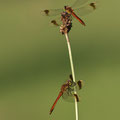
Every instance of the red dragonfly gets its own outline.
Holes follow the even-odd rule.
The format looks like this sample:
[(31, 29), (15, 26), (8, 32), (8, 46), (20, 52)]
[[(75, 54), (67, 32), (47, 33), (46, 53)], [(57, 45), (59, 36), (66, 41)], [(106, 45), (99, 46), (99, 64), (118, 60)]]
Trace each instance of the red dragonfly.
[[(42, 14), (48, 16), (50, 16), (61, 15), (61, 14), (63, 11), (66, 12), (71, 15), (72, 19), (74, 17), (75, 18), (83, 25), (85, 26), (85, 22), (80, 18), (82, 16), (86, 15), (90, 13), (96, 9), (96, 2), (93, 2), (89, 3), (86, 2), (90, 1), (88, 0), (76, 0), (76, 2), (71, 6), (73, 7), (65, 6), (64, 5), (64, 10), (62, 9), (53, 9), (49, 10), (47, 9), (43, 11), (41, 11)], [(60, 23), (60, 19), (58, 20), (53, 19), (52, 21), (51, 19), (51, 23), (57, 26), (58, 26), (62, 25), (58, 23)], [(78, 17), (77, 14), (80, 16), (80, 17)], [(86, 4), (84, 3), (86, 3), (88, 3)], [(77, 7), (78, 6), (80, 7)], [(75, 9), (72, 9), (73, 8)]]
[(76, 82), (73, 81), (73, 78), (71, 74), (69, 77), (69, 81), (68, 79), (67, 82), (61, 86), (61, 89), (58, 95), (58, 96), (55, 101), (50, 110), (50, 115), (54, 109), (56, 104), (62, 95), (62, 97), (63, 99), (68, 101), (68, 100), (72, 98), (72, 100), (75, 100), (75, 98), (77, 102), (81, 101), (79, 100), (79, 96), (78, 95), (74, 93), (74, 89), (78, 90), (76, 89), (80, 90), (82, 87), (82, 80), (80, 80)]

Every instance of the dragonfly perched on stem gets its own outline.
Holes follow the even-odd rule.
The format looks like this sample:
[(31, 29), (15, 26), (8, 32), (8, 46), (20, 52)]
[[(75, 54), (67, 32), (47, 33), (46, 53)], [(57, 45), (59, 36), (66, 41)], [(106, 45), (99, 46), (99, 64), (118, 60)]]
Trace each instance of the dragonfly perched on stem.
[(54, 109), (56, 104), (62, 95), (62, 98), (67, 101), (69, 101), (69, 99), (72, 99), (74, 102), (75, 98), (78, 103), (80, 100), (78, 95), (74, 93), (74, 89), (79, 90), (82, 88), (82, 80), (80, 80), (76, 82), (73, 81), (73, 78), (71, 74), (69, 77), (69, 80), (65, 81), (67, 82), (61, 86), (61, 89), (58, 95), (58, 96), (52, 106), (50, 110), (50, 115), (52, 113)]
[[(81, 24), (85, 26), (86, 25), (85, 22), (81, 19), (81, 15), (82, 16), (86, 15), (90, 13), (96, 9), (96, 2), (92, 2), (88, 3), (89, 0), (76, 0), (76, 1), (71, 7), (69, 6), (64, 6), (64, 9), (49, 9), (51, 10), (46, 9), (40, 12), (44, 15), (49, 16), (53, 16), (60, 15), (60, 17), (62, 13), (65, 12), (71, 16), (73, 20), (73, 18), (74, 18), (78, 20)], [(56, 26), (60, 26), (62, 24), (60, 23), (61, 19), (58, 20), (54, 19), (50, 21), (52, 22), (51, 23)], [(79, 15), (80, 17), (77, 16)]]

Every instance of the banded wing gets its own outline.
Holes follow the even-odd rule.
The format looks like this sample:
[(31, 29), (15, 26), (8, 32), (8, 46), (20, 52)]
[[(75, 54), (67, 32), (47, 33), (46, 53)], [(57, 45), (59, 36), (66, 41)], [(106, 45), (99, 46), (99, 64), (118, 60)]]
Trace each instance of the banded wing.
[(76, 9), (74, 9), (75, 13), (79, 16), (84, 16), (91, 13), (92, 12), (96, 10), (96, 4), (97, 3), (93, 2), (91, 3), (90, 3), (86, 5)]
[(48, 9), (41, 11), (41, 14), (45, 16), (51, 16), (49, 17), (53, 16), (52, 17), (56, 16), (54, 20), (53, 18), (50, 22), (50, 24), (54, 25), (55, 26), (60, 26), (61, 24), (61, 14), (63, 11), (63, 9), (53, 9), (47, 10)]
[(69, 91), (65, 91), (62, 96), (63, 100), (67, 101), (68, 102), (74, 102), (76, 98), (77, 102), (81, 101), (80, 100), (80, 99), (78, 95), (76, 94), (74, 94), (73, 90), (71, 94)]
[(41, 10), (41, 14), (47, 16), (52, 16), (61, 15), (61, 14), (63, 11), (63, 9), (49, 9), (51, 10), (46, 9), (42, 11)]
[(52, 25), (57, 26), (61, 26), (62, 22), (61, 19), (61, 15), (56, 17), (55, 18), (54, 20), (53, 18), (50, 22)]
[(69, 77), (72, 82), (70, 83), (72, 83), (70, 87), (75, 87), (77, 89), (75, 90), (79, 90), (82, 89), (83, 83), (83, 82), (84, 81), (80, 80), (76, 82), (73, 82), (73, 78), (71, 73), (69, 76)]

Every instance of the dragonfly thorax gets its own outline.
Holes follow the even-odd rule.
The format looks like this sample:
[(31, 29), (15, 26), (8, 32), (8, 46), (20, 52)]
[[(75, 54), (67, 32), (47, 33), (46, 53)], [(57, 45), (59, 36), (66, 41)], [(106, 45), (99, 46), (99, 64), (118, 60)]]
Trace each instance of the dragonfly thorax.
[(73, 10), (72, 8), (68, 6), (64, 6), (65, 11), (70, 14), (74, 11)]
[(67, 87), (68, 89), (68, 84), (64, 84), (61, 86), (61, 90), (62, 92), (66, 91)]

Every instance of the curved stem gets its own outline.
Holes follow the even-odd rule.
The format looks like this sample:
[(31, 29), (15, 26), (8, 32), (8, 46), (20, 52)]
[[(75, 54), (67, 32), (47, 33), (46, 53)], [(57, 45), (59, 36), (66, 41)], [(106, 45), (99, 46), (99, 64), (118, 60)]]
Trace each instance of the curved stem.
[[(73, 62), (72, 55), (70, 42), (68, 36), (68, 34), (66, 32), (65, 35), (67, 42), (68, 49), (70, 62), (71, 66), (72, 76), (73, 76), (73, 80), (75, 83), (75, 75)], [(75, 101), (75, 110), (76, 116), (76, 120), (78, 120), (78, 106), (76, 98)], [(76, 95), (76, 88), (74, 92)]]

